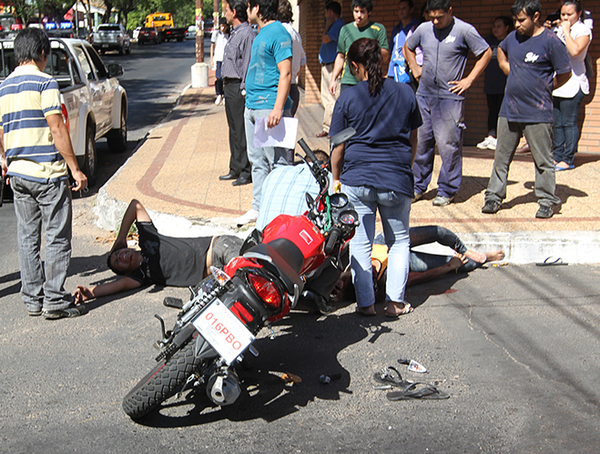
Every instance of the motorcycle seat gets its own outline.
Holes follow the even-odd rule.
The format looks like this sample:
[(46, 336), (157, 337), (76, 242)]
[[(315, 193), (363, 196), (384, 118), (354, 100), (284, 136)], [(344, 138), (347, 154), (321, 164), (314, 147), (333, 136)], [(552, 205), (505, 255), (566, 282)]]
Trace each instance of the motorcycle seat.
[(301, 251), (290, 241), (285, 239), (278, 239), (267, 244), (261, 243), (253, 247), (244, 254), (245, 257), (258, 259), (266, 268), (274, 267), (274, 270), (281, 279), (289, 292), (294, 293), (295, 286), (301, 290), (304, 284), (298, 274), (304, 261)]

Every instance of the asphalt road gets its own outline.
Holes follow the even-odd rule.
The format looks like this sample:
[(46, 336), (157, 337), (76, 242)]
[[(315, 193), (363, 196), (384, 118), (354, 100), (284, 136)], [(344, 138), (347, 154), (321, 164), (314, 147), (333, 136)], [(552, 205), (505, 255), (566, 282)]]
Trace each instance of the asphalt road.
[[(158, 338), (159, 325), (152, 315), (159, 314), (172, 324), (177, 312), (160, 304), (165, 296), (186, 296), (187, 290), (152, 288), (120, 297), (110, 297), (89, 303), (90, 313), (78, 319), (53, 321), (28, 317), (18, 295), (18, 264), (4, 260), (0, 264), (0, 342), (3, 362), (0, 374), (0, 451), (15, 453), (89, 453), (228, 452), (257, 453), (305, 452), (516, 453), (597, 453), (600, 446), (600, 391), (596, 383), (600, 373), (600, 268), (593, 266), (508, 266), (477, 270), (468, 277), (454, 274), (432, 284), (411, 288), (406, 298), (416, 306), (416, 311), (393, 322), (381, 316), (366, 318), (357, 316), (350, 305), (325, 318), (299, 311), (275, 325), (276, 340), (262, 338), (254, 344), (261, 354), (240, 375), (246, 390), (235, 405), (224, 409), (214, 408), (202, 392), (175, 399), (141, 424), (132, 422), (121, 409), (122, 396), (154, 365), (153, 342)], [(69, 289), (78, 283), (93, 284), (113, 277), (106, 271), (107, 233), (94, 228), (86, 213), (91, 202), (76, 199), (76, 231)], [(373, 373), (388, 365), (394, 365), (409, 379), (435, 383), (452, 397), (444, 401), (387, 401), (384, 390), (374, 390)], [(421, 376), (396, 363), (399, 357), (416, 359), (430, 370)], [(286, 386), (277, 376), (286, 371), (302, 377), (300, 385)], [(328, 386), (318, 382), (321, 374), (341, 375)]]

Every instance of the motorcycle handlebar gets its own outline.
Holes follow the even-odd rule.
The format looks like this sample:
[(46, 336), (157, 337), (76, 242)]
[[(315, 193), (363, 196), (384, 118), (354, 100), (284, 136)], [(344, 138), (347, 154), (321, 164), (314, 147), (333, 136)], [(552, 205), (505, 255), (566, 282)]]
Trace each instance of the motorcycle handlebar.
[(330, 231), (330, 232), (324, 249), (325, 253), (329, 255), (333, 253), (335, 249), (335, 247), (342, 233), (339, 228), (335, 227)]
[(316, 157), (310, 148), (303, 139), (299, 139), (298, 143), (312, 163), (316, 165), (317, 161)]

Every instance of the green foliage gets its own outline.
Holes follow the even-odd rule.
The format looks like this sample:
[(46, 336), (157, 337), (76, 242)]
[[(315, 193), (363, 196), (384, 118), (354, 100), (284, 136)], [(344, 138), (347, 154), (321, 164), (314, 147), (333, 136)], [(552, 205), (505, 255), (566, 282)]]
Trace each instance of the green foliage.
[(14, 6), (18, 17), (26, 24), (30, 18), (40, 12), (45, 15), (48, 15), (56, 21), (62, 20), (64, 14), (70, 9), (73, 4), (73, 1), (57, 0), (15, 0), (11, 2)]
[[(139, 26), (143, 26), (147, 15), (156, 12), (167, 12), (172, 13), (177, 27), (186, 27), (195, 23), (195, 0), (113, 0), (115, 8), (120, 8), (120, 4), (126, 2), (134, 2), (133, 8), (127, 11), (127, 29), (134, 29)], [(213, 11), (213, 0), (203, 0), (203, 12), (205, 19), (212, 17)]]

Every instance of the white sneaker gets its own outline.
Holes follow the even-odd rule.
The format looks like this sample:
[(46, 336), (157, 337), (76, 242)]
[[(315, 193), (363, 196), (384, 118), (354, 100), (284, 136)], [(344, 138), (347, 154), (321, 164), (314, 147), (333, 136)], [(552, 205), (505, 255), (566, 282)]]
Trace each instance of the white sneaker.
[(477, 146), (480, 150), (487, 150), (488, 145), (490, 144), (490, 140), (494, 138), (491, 136), (487, 136), (483, 141), (478, 143)]
[(477, 148), (480, 149), (488, 149), (489, 145), (490, 145), (490, 141), (495, 140), (493, 137), (489, 136), (487, 136), (483, 141), (477, 144)]
[(495, 150), (496, 148), (497, 143), (497, 139), (495, 138), (491, 138), (487, 146), (488, 149), (491, 150)]
[(243, 215), (239, 217), (235, 220), (235, 223), (239, 226), (241, 226), (249, 223), (255, 221), (258, 217), (259, 213), (258, 211), (254, 209), (250, 209)]
[(223, 98), (222, 95), (218, 95), (215, 101), (215, 105), (219, 105), (221, 102)]
[(224, 98), (223, 97), (222, 104), (224, 107), (225, 105), (226, 99)]

